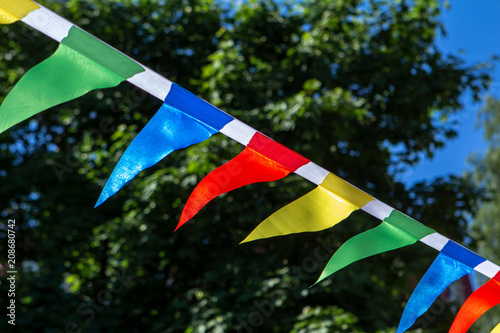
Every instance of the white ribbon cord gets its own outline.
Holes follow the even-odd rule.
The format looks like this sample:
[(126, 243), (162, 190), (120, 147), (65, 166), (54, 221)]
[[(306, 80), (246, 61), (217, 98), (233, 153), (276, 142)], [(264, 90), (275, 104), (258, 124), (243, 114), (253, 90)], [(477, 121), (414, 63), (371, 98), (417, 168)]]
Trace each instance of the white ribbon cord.
[(44, 7), (40, 5), (41, 7), (31, 12), (25, 17), (21, 19), (21, 21), (35, 29), (45, 34), (49, 37), (55, 40), (60, 43), (64, 38), (68, 36), (70, 30), (74, 25), (74, 24), (65, 19)]
[(305, 165), (299, 168), (295, 171), (296, 174), (313, 183), (317, 185), (320, 185), (324, 180), (330, 172), (327, 170), (312, 162), (310, 162)]

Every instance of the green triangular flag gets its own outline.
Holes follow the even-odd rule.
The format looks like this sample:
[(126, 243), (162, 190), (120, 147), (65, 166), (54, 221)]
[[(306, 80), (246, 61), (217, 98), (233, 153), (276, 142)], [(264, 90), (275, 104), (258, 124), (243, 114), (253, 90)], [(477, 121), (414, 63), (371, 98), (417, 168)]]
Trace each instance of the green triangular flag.
[(20, 122), (46, 109), (79, 97), (92, 90), (97, 89), (113, 87), (130, 77), (145, 70), (140, 65), (76, 27), (72, 27), (68, 36), (62, 42), (53, 55), (27, 72), (14, 87), (0, 106), (0, 133)]
[(391, 213), (379, 226), (357, 235), (346, 241), (334, 254), (323, 271), (317, 283), (341, 269), (359, 260), (378, 254), (411, 245), (428, 235), (436, 231), (395, 210), (394, 209)]

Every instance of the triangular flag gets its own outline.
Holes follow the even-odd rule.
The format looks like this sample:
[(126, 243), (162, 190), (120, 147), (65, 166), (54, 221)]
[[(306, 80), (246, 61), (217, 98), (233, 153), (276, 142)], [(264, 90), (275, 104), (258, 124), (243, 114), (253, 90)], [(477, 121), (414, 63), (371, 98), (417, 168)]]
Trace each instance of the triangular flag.
[(164, 104), (160, 109), (133, 141), (124, 153), (107, 182), (96, 204), (96, 207), (100, 205), (111, 196), (117, 192), (128, 182), (143, 170), (152, 166), (157, 163), (173, 151), (187, 147), (205, 140), (217, 132), (205, 125), (194, 120), (180, 111), (168, 105)]
[[(172, 152), (206, 140), (230, 122), (233, 118), (219, 111), (208, 103), (190, 93), (186, 93), (184, 89), (177, 85), (173, 84), (161, 108), (138, 135), (124, 153), (107, 182), (98, 200), (96, 207), (118, 191), (141, 171), (154, 165)], [(192, 116), (203, 118), (204, 122), (196, 121)]]
[(398, 328), (397, 333), (403, 333), (413, 325), (418, 318), (427, 311), (435, 300), (450, 284), (473, 271), (473, 268), (485, 260), (478, 256), (472, 257), (467, 254), (463, 255), (464, 249), (454, 242), (449, 241), (441, 251), (413, 292), (405, 308)]
[(0, 24), (8, 24), (13, 23), (23, 18), (31, 12), (41, 7), (34, 2), (30, 0), (0, 0)]
[(291, 172), (308, 163), (310, 161), (295, 153), (290, 151), (285, 147), (257, 132), (253, 136), (248, 145), (240, 154), (230, 161), (208, 174), (196, 187), (186, 203), (176, 230), (190, 219), (205, 205), (213, 199), (221, 194), (228, 192), (243, 186), (260, 182), (268, 182), (278, 180), (283, 178)]
[(260, 182), (268, 182), (282, 179), (291, 172), (277, 163), (247, 147), (240, 153), (240, 154), (225, 164), (208, 174), (196, 187), (189, 198), (185, 206), (176, 230), (190, 219), (206, 204), (219, 195), (249, 184)]
[(346, 218), (355, 210), (359, 208), (349, 202), (342, 199), (320, 186), (284, 207), (273, 214), (256, 227), (241, 243), (249, 242), (254, 240), (295, 233), (317, 231), (326, 229), (333, 226)]
[(357, 235), (348, 240), (336, 251), (319, 277), (317, 283), (339, 270), (359, 260), (378, 254), (396, 249), (413, 244), (422, 238), (436, 231), (427, 227), (397, 211), (393, 210), (390, 215), (379, 226)]
[(458, 313), (450, 329), (449, 333), (466, 333), (476, 320), (486, 312), (493, 307), (500, 304), (500, 272), (473, 293), (468, 298)]
[[(76, 27), (72, 27), (68, 36), (62, 42), (53, 55), (27, 72), (14, 87), (0, 106), (0, 133), (14, 125), (40, 112), (57, 105), (79, 97), (92, 90), (117, 86), (121, 82), (144, 69), (133, 61)], [(96, 55), (92, 58), (88, 55), (81, 55), (84, 49)]]
[[(255, 228), (241, 243), (247, 242), (259, 239), (302, 232), (310, 232), (323, 230), (331, 227), (345, 219), (354, 211), (360, 208), (373, 199), (372, 197), (344, 181), (341, 183), (337, 182), (339, 178), (330, 173), (319, 186), (310, 192), (274, 213)], [(342, 196), (335, 194), (340, 192)]]

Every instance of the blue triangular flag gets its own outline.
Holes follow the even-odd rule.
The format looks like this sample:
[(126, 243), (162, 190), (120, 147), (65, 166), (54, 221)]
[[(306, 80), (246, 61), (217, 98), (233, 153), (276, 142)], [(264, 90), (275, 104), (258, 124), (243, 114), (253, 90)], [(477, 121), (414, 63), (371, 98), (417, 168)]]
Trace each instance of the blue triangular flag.
[(133, 141), (124, 153), (107, 182), (97, 202), (95, 208), (120, 190), (125, 184), (136, 176), (141, 171), (152, 166), (174, 151), (204, 141), (217, 132), (234, 118), (226, 114), (177, 85), (173, 84), (165, 102), (160, 109)]
[(444, 247), (417, 286), (410, 298), (405, 308), (398, 328), (397, 333), (403, 333), (413, 325), (418, 318), (427, 311), (435, 300), (450, 284), (473, 271), (473, 268), (485, 260), (485, 259), (478, 256), (453, 242), (449, 241)]

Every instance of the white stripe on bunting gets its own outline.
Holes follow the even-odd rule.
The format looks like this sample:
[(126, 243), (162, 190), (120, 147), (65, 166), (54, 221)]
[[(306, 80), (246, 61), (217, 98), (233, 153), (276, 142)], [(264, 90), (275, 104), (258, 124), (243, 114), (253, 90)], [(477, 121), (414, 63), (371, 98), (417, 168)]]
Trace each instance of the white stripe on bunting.
[[(67, 36), (73, 24), (55, 13), (40, 5), (40, 8), (28, 14), (22, 21), (35, 29), (60, 42)], [(163, 101), (169, 92), (172, 82), (156, 73), (150, 69), (129, 57), (131, 59), (143, 67), (146, 71), (140, 75), (136, 75), (128, 80), (131, 83)], [(220, 132), (232, 139), (246, 146), (257, 131), (251, 127), (236, 119), (234, 119), (223, 128)], [(295, 173), (317, 185), (321, 184), (329, 172), (316, 164), (311, 162), (295, 171)], [(378, 219), (383, 220), (388, 217), (393, 210), (393, 208), (376, 199), (360, 208)], [(438, 233), (434, 233), (421, 239), (423, 243), (440, 251), (449, 240)], [(490, 278), (494, 276), (500, 271), (500, 267), (490, 261), (486, 261), (473, 268), (478, 272)], [(107, 44), (111, 49), (117, 50)], [(468, 249), (465, 250), (474, 253)]]
[(437, 251), (441, 251), (450, 239), (447, 238), (440, 234), (436, 232), (435, 233), (428, 235), (420, 240), (420, 241), (429, 246), (437, 250)]
[(169, 80), (148, 68), (144, 66), (145, 71), (137, 74), (127, 80), (127, 81), (149, 93), (162, 101), (164, 101), (170, 90), (173, 82)]
[(500, 267), (492, 262), (488, 260), (486, 260), (474, 268), (476, 271), (490, 278), (493, 278), (499, 271), (500, 273)]
[(295, 171), (296, 174), (304, 178), (317, 185), (320, 185), (324, 180), (330, 172), (327, 170), (321, 167), (313, 162), (310, 162), (303, 166), (302, 166)]
[(383, 221), (385, 218), (389, 217), (389, 216), (394, 209), (394, 208), (376, 199), (369, 202), (361, 208), (362, 210), (375, 217)]
[(25, 17), (20, 20), (35, 29), (42, 32), (53, 39), (60, 43), (64, 38), (68, 36), (69, 31), (74, 24), (65, 19), (44, 7), (40, 5), (40, 8), (35, 10), (31, 12)]
[(223, 134), (245, 146), (247, 146), (250, 141), (257, 131), (251, 127), (244, 123), (234, 118), (233, 120), (226, 124), (219, 132)]

